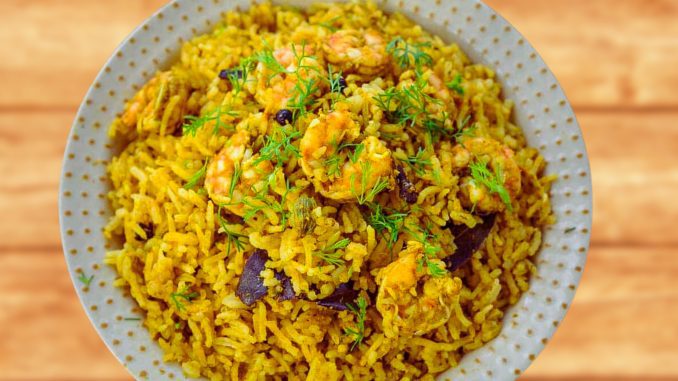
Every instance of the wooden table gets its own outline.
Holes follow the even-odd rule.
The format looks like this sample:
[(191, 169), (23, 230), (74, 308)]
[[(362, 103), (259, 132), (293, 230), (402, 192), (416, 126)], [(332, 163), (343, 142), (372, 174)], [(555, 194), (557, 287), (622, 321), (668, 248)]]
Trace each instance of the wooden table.
[[(569, 313), (550, 344), (525, 374), (523, 380), (678, 380), (678, 197), (678, 0), (492, 0), (490, 4), (517, 26), (542, 54), (564, 86), (581, 122), (592, 165), (594, 192), (594, 226), (590, 256), (579, 291)], [(0, 380), (131, 380), (129, 375), (107, 350), (87, 320), (69, 281), (60, 247), (57, 217), (57, 191), (62, 155), (67, 133), (79, 102), (99, 68), (121, 39), (161, 4), (162, 0), (0, 0), (0, 247)]]

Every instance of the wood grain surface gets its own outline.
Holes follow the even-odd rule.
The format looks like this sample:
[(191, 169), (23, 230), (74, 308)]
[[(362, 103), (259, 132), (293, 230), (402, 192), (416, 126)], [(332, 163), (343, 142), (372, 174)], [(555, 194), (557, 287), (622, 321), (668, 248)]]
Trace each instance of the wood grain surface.
[[(547, 348), (521, 378), (528, 381), (631, 380), (678, 380), (678, 228), (678, 42), (678, 0), (493, 0), (488, 3), (514, 24), (537, 48), (561, 82), (577, 112), (591, 160), (594, 192), (592, 244), (582, 283), (568, 315)], [(0, 381), (132, 380), (125, 370), (106, 349), (85, 316), (68, 277), (60, 246), (57, 207), (59, 173), (66, 137), (79, 102), (105, 60), (122, 39), (164, 2), (159, 0), (0, 0), (0, 175), (0, 291)]]

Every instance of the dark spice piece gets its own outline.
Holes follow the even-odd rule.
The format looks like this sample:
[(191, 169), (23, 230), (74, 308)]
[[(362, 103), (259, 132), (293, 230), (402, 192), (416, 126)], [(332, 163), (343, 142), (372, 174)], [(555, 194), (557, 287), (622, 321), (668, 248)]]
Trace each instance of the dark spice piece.
[(396, 179), (398, 185), (400, 189), (400, 197), (404, 199), (407, 203), (412, 204), (416, 203), (419, 194), (415, 187), (406, 176), (404, 170), (402, 166), (399, 166), (396, 168), (398, 173)]
[(345, 78), (343, 77), (339, 77), (338, 81), (339, 87), (339, 89), (338, 89), (340, 93), (344, 93), (343, 92), (347, 87), (348, 86)]
[(240, 69), (226, 69), (219, 72), (219, 78), (224, 80), (228, 80), (232, 78), (242, 79), (243, 75), (243, 71)]
[(278, 300), (282, 301), (291, 300), (295, 299), (296, 297), (293, 287), (291, 283), (291, 278), (282, 272), (275, 272), (276, 279), (280, 281), (283, 289), (280, 295), (279, 294)]
[(242, 302), (248, 306), (252, 305), (258, 300), (262, 298), (267, 294), (268, 290), (264, 285), (260, 274), (264, 269), (268, 258), (268, 254), (266, 250), (256, 249), (247, 260), (237, 286), (236, 295), (240, 298)]
[(323, 299), (317, 301), (318, 305), (340, 311), (348, 310), (347, 304), (352, 303), (359, 296), (359, 291), (352, 288), (353, 284), (351, 282), (340, 284), (331, 295)]
[(454, 242), (458, 249), (454, 254), (443, 259), (446, 265), (448, 271), (454, 271), (466, 263), (470, 259), (474, 252), (480, 248), (491, 231), (496, 219), (496, 214), (491, 214), (484, 217), (483, 222), (477, 225), (473, 228), (468, 228), (465, 224), (459, 225), (448, 224), (448, 227), (454, 236)]
[[(154, 235), (154, 227), (152, 223), (140, 223), (139, 225), (141, 228), (146, 234), (146, 240), (151, 239)], [(138, 239), (142, 240), (143, 238), (137, 234), (138, 235), (136, 235)]]
[(277, 112), (275, 118), (278, 124), (282, 126), (286, 125), (287, 124), (291, 124), (293, 119), (293, 112), (287, 109), (282, 109)]

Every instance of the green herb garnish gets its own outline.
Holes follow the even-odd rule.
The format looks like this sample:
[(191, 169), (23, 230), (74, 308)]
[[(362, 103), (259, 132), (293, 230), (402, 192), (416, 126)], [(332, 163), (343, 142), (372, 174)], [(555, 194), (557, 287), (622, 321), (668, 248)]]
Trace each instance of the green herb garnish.
[(328, 75), (327, 80), (330, 86), (330, 97), (331, 105), (330, 109), (334, 109), (334, 105), (338, 99), (342, 97), (342, 86), (341, 84), (342, 72), (337, 73), (333, 73), (332, 66), (328, 63)]
[(141, 319), (142, 318), (134, 317), (127, 317), (122, 320), (127, 321), (140, 321)]
[(183, 310), (184, 306), (180, 299), (182, 299), (186, 301), (190, 301), (198, 297), (199, 293), (196, 292), (188, 293), (188, 286), (186, 286), (179, 292), (174, 292), (170, 294), (170, 298), (175, 305), (177, 310)]
[(329, 20), (318, 23), (317, 25), (323, 27), (327, 29), (331, 32), (333, 33), (337, 31), (339, 29), (333, 25), (336, 21), (340, 19), (339, 15)]
[(498, 194), (503, 203), (504, 203), (509, 211), (513, 210), (509, 193), (503, 184), (504, 182), (504, 177), (500, 166), (495, 167), (494, 173), (489, 170), (487, 161), (481, 161), (477, 160), (470, 164), (469, 166), (473, 180), (483, 185), (492, 193)]
[(313, 254), (315, 256), (329, 264), (337, 266), (344, 264), (345, 262), (338, 250), (345, 249), (350, 243), (350, 239), (346, 238), (327, 246), (320, 251)]
[[(268, 197), (268, 186), (258, 192), (255, 196), (244, 198), (241, 202), (247, 208), (242, 218), (246, 221), (250, 220), (260, 212), (269, 209), (280, 216), (280, 220), (281, 226), (286, 226), (289, 216), (289, 211), (285, 209), (285, 206), (288, 193), (297, 188), (290, 188), (289, 179), (287, 179), (285, 183), (286, 187), (285, 191), (281, 197), (281, 200), (279, 201), (272, 197)], [(274, 179), (275, 171), (268, 177)]]
[(188, 182), (184, 185), (184, 189), (188, 190), (193, 189), (206, 174), (207, 167), (210, 160), (206, 160), (202, 167), (189, 178)]
[(563, 231), (567, 234), (572, 232), (576, 230), (576, 227), (570, 227), (564, 230), (566, 231)]
[(432, 46), (429, 42), (415, 43), (409, 43), (399, 36), (389, 42), (386, 48), (387, 52), (392, 55), (402, 70), (413, 64), (418, 68), (424, 65), (430, 65), (433, 61), (430, 55), (424, 52), (421, 48), (427, 48)]
[(89, 287), (92, 281), (93, 281), (94, 275), (87, 277), (84, 272), (80, 272), (77, 278), (79, 281), (83, 283), (85, 287)]
[(298, 158), (301, 156), (297, 147), (294, 146), (292, 141), (301, 136), (301, 132), (295, 130), (291, 128), (281, 127), (274, 132), (272, 136), (266, 136), (264, 145), (259, 152), (260, 157), (255, 160), (253, 164), (256, 165), (264, 161), (275, 161), (277, 166), (281, 167), (293, 157)]
[(351, 191), (353, 195), (357, 200), (360, 205), (364, 205), (365, 203), (373, 201), (378, 194), (388, 187), (388, 180), (381, 177), (379, 177), (374, 185), (371, 189), (368, 189), (368, 185), (372, 177), (371, 173), (372, 171), (370, 162), (364, 162), (360, 163), (362, 171), (361, 172), (360, 187), (359, 191), (355, 189), (355, 174), (351, 174)]
[(413, 156), (409, 156), (403, 161), (407, 163), (415, 172), (419, 176), (423, 175), (426, 166), (430, 166), (432, 164), (429, 158), (423, 157), (428, 153), (421, 147), (419, 147), (418, 152)]
[(365, 326), (367, 306), (367, 301), (361, 295), (356, 301), (356, 306), (351, 304), (347, 304), (347, 308), (356, 316), (356, 322), (357, 326), (354, 328), (345, 328), (344, 330), (345, 334), (352, 337), (353, 343), (351, 347), (351, 351), (357, 346), (361, 344), (364, 338), (365, 332)]
[(248, 236), (231, 231), (227, 226), (227, 222), (222, 216), (222, 212), (223, 206), (220, 205), (217, 210), (217, 216), (218, 222), (220, 226), (223, 231), (227, 236), (227, 254), (230, 254), (232, 246), (235, 246), (238, 252), (242, 252), (244, 248), (245, 240)]
[(197, 117), (195, 116), (189, 115), (184, 118), (188, 123), (185, 123), (182, 127), (184, 135), (190, 134), (192, 136), (196, 136), (198, 130), (202, 129), (206, 124), (212, 121), (215, 121), (215, 125), (213, 130), (213, 134), (217, 134), (222, 128), (227, 129), (229, 128), (222, 120), (223, 116), (235, 117), (239, 116), (238, 112), (230, 110), (224, 110), (221, 104), (212, 112), (204, 116)]
[(463, 87), (461, 86), (462, 80), (462, 76), (461, 74), (457, 74), (457, 75), (452, 81), (447, 83), (447, 87), (453, 90), (459, 94), (460, 95), (464, 95), (465, 92)]
[(375, 230), (377, 234), (381, 234), (386, 238), (389, 249), (397, 241), (400, 231), (403, 227), (405, 219), (409, 214), (395, 211), (391, 211), (387, 214), (380, 204), (372, 204), (370, 205), (372, 212), (369, 217), (368, 222)]

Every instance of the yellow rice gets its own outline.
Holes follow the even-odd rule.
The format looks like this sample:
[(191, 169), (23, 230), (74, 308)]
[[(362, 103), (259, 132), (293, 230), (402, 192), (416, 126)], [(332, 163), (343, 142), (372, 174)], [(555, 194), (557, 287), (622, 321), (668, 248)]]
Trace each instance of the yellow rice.
[[(229, 12), (212, 33), (199, 36), (183, 45), (180, 58), (168, 71), (160, 72), (126, 108), (126, 115), (139, 98), (151, 102), (170, 75), (188, 85), (182, 89), (166, 89), (162, 106), (139, 111), (132, 124), (124, 122), (125, 114), (111, 125), (111, 136), (126, 146), (108, 167), (112, 188), (108, 196), (115, 212), (104, 232), (108, 238), (123, 241), (122, 248), (108, 253), (105, 260), (120, 274), (114, 285), (127, 289), (144, 313), (144, 325), (165, 353), (164, 361), (180, 363), (187, 377), (204, 377), (211, 380), (348, 380), (433, 379), (436, 374), (456, 365), (464, 354), (480, 347), (500, 334), (505, 309), (519, 300), (535, 270), (534, 259), (540, 247), (542, 227), (553, 222), (548, 193), (553, 178), (542, 177), (545, 162), (536, 149), (528, 147), (519, 127), (511, 123), (512, 102), (501, 99), (501, 88), (491, 69), (471, 62), (455, 44), (447, 44), (399, 14), (385, 15), (373, 4), (317, 5), (307, 12), (264, 4), (243, 12)], [(265, 106), (246, 94), (236, 97), (229, 93), (229, 83), (218, 78), (219, 71), (237, 66), (240, 60), (270, 46), (274, 49), (295, 42), (317, 43), (333, 32), (321, 24), (332, 21), (338, 28), (379, 29), (389, 40), (396, 36), (431, 42), (432, 68), (450, 82), (452, 73), (463, 73), (466, 86), (455, 120), (471, 114), (478, 132), (510, 147), (520, 168), (523, 186), (513, 202), (514, 212), (504, 211), (482, 247), (467, 264), (449, 275), (461, 278), (462, 287), (452, 306), (450, 321), (423, 336), (394, 338), (386, 332), (372, 300), (367, 312), (365, 341), (355, 348), (343, 329), (356, 325), (352, 312), (322, 308), (313, 301), (330, 295), (338, 285), (351, 279), (359, 289), (376, 293), (374, 274), (406, 246), (407, 234), (401, 234), (390, 250), (383, 236), (375, 233), (356, 204), (339, 205), (317, 195), (317, 228), (306, 237), (284, 226), (274, 212), (230, 226), (248, 238), (245, 250), (227, 252), (227, 241), (220, 235), (215, 204), (199, 185), (189, 190), (183, 187), (206, 160), (219, 152), (232, 132), (225, 130), (213, 135), (211, 127), (205, 127), (194, 136), (177, 133), (186, 115), (205, 115), (227, 99), (250, 125), (258, 148), (269, 129), (277, 128), (271, 113), (260, 113)], [(419, 210), (409, 216), (421, 226), (430, 225), (441, 235), (438, 243), (446, 255), (454, 253), (453, 237), (442, 227), (449, 221), (474, 225), (479, 219), (461, 205), (457, 195), (461, 185), (459, 175), (442, 172), (437, 182), (417, 180)], [(273, 294), (265, 297), (249, 308), (234, 294), (245, 262), (254, 248), (266, 249), (271, 259), (261, 277), (269, 287), (279, 286), (272, 271), (284, 269), (298, 293), (306, 294), (310, 300), (279, 301)], [(387, 121), (381, 110), (368, 104), (371, 93), (353, 85), (346, 91), (359, 120), (365, 121), (365, 133), (401, 136), (390, 148), (398, 148), (401, 155), (416, 153), (417, 132)], [(313, 252), (338, 236), (348, 237), (357, 245), (343, 254), (354, 271), (338, 271), (332, 266), (319, 266)], [(310, 187), (295, 159), (283, 167), (285, 178), (297, 180), (297, 185)], [(171, 295), (187, 287), (197, 295), (178, 308)], [(441, 157), (452, 148), (438, 145), (431, 166), (441, 169)], [(393, 75), (370, 79), (372, 84), (383, 89), (394, 81)], [(378, 201), (393, 208), (401, 203), (387, 191)], [(330, 103), (327, 93), (316, 102), (324, 107)], [(154, 232), (145, 231), (142, 224), (153, 224)]]

